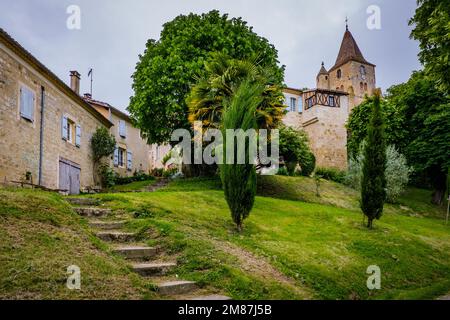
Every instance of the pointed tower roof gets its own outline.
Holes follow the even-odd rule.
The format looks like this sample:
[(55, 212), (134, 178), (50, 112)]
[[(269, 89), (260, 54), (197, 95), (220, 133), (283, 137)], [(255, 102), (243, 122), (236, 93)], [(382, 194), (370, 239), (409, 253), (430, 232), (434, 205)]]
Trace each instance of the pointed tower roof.
[(328, 75), (328, 72), (324, 66), (324, 62), (322, 62), (320, 72), (319, 70), (318, 76), (323, 75)]
[(354, 38), (352, 34), (349, 30), (347, 25), (341, 45), (339, 53), (335, 64), (330, 70), (330, 72), (338, 68), (346, 63), (350, 61), (354, 61), (370, 65), (375, 66), (374, 64), (370, 63), (365, 59)]

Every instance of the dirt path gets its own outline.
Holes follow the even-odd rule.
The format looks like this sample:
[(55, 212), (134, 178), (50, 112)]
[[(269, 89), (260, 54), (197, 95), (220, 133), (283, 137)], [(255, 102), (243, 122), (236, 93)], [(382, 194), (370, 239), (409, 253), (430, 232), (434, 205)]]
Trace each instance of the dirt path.
[(300, 296), (305, 300), (312, 299), (312, 294), (309, 289), (299, 286), (299, 282), (294, 279), (287, 276), (274, 267), (266, 258), (256, 255), (246, 250), (231, 243), (212, 239), (207, 239), (218, 249), (236, 257), (244, 270), (261, 278), (268, 280), (273, 280), (282, 284), (288, 287)]

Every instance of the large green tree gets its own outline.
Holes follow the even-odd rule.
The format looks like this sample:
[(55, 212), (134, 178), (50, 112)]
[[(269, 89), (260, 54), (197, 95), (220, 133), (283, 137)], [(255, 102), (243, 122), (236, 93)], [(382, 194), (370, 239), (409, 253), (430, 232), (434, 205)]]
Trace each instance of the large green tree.
[(186, 97), (199, 74), (204, 70), (205, 61), (211, 58), (211, 52), (221, 52), (234, 59), (252, 59), (257, 53), (261, 65), (271, 70), (275, 82), (281, 84), (284, 76), (284, 67), (279, 66), (277, 49), (265, 39), (259, 36), (241, 18), (230, 18), (226, 15), (221, 15), (217, 10), (202, 15), (192, 14), (179, 16), (172, 21), (165, 24), (159, 40), (148, 40), (144, 54), (140, 56), (133, 77), (133, 84), (134, 94), (131, 98), (128, 110), (131, 116), (150, 143), (162, 143), (169, 142), (173, 130), (180, 128), (190, 128)]
[(419, 41), (421, 50), (419, 56), (421, 61), (425, 67), (425, 73), (436, 81), (440, 89), (448, 93), (450, 92), (450, 1), (446, 0), (418, 0), (418, 7), (413, 18), (408, 23), (414, 27), (410, 37)]
[(364, 151), (364, 155), (361, 184), (361, 209), (368, 219), (368, 228), (373, 228), (373, 219), (380, 219), (383, 212), (383, 207), (386, 200), (386, 179), (385, 175), (386, 167), (386, 144), (384, 134), (384, 120), (380, 105), (380, 96), (378, 92), (374, 98), (367, 138), (367, 142)]

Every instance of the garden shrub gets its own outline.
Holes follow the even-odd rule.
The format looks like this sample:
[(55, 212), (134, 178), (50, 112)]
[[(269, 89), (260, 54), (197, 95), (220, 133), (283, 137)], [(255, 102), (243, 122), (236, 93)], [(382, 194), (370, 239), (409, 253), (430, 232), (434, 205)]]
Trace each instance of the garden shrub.
[(316, 169), (315, 174), (326, 180), (327, 180), (333, 181), (339, 183), (343, 183), (345, 179), (346, 175), (346, 172), (344, 171), (333, 168), (320, 168), (320, 167)]

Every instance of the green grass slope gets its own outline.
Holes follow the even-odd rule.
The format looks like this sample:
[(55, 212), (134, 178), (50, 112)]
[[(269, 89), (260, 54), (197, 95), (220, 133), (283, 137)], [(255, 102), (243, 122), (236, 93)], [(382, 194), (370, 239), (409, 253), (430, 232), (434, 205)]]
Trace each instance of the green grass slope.
[[(237, 234), (231, 221), (228, 209), (216, 180), (197, 179), (176, 181), (160, 192), (136, 194), (104, 195), (97, 196), (118, 211), (145, 212), (145, 218), (135, 220), (128, 227), (138, 232), (151, 244), (158, 244), (177, 256), (181, 266), (175, 272), (185, 278), (198, 281), (206, 286), (213, 284), (236, 298), (274, 299), (305, 298), (346, 299), (432, 299), (450, 290), (450, 228), (444, 225), (441, 215), (442, 210), (422, 201), (429, 192), (413, 189), (403, 197), (401, 205), (387, 205), (385, 214), (380, 221), (376, 221), (375, 230), (369, 231), (362, 224), (362, 216), (357, 207), (358, 200), (355, 192), (345, 187), (327, 182), (322, 186), (321, 197), (315, 197), (314, 180), (302, 178), (268, 177), (258, 183), (271, 183), (272, 189), (260, 189), (260, 194), (270, 192), (270, 197), (257, 197), (255, 207), (245, 225), (244, 234)], [(369, 265), (378, 265), (382, 273), (382, 290), (369, 291), (366, 286), (367, 275), (366, 270)], [(284, 278), (272, 271), (258, 273), (257, 264), (274, 267)]]
[[(0, 299), (137, 299), (145, 297), (145, 285), (138, 277), (131, 273), (122, 261), (113, 257), (106, 252), (106, 248), (89, 232), (86, 225), (83, 221), (60, 196), (56, 194), (32, 190), (0, 189)], [(81, 273), (81, 290), (69, 290), (66, 286), (68, 275), (67, 268), (72, 265), (80, 266)]]

